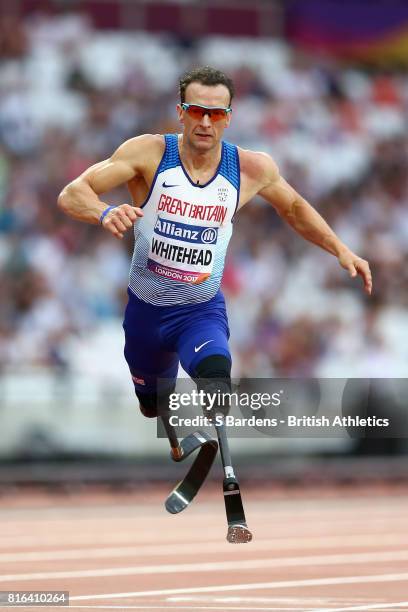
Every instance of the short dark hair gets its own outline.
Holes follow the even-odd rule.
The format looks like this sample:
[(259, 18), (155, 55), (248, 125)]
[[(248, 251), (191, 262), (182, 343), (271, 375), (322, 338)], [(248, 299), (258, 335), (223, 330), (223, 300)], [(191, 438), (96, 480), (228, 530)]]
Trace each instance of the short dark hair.
[(181, 103), (185, 102), (185, 92), (188, 85), (193, 82), (201, 83), (202, 85), (213, 86), (221, 84), (226, 86), (230, 95), (229, 106), (231, 104), (235, 91), (232, 80), (221, 71), (209, 66), (203, 66), (205, 67), (196, 68), (187, 72), (180, 78), (179, 89)]

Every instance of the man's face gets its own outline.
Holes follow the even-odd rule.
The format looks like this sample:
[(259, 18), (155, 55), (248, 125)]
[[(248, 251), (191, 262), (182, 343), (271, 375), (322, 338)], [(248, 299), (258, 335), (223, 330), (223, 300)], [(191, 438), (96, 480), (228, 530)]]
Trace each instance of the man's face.
[[(229, 125), (231, 118), (231, 113), (228, 113), (225, 117), (218, 121), (214, 121), (208, 114), (203, 114), (197, 118), (191, 117), (178, 103), (177, 110), (180, 121), (183, 125), (183, 137), (192, 147), (203, 152), (215, 148), (219, 143), (223, 135), (224, 129)], [(228, 88), (221, 84), (213, 86), (202, 85), (200, 82), (192, 82), (187, 87), (185, 93), (185, 102), (189, 104), (195, 104), (210, 107), (226, 108), (229, 106), (230, 96)]]

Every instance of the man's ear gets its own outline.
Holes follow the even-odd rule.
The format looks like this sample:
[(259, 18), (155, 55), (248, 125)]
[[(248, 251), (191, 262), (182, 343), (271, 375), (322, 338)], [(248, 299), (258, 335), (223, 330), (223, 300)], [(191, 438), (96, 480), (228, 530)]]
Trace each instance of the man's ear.
[(178, 116), (179, 121), (183, 124), (184, 123), (183, 114), (183, 110), (180, 104), (177, 104), (176, 109)]

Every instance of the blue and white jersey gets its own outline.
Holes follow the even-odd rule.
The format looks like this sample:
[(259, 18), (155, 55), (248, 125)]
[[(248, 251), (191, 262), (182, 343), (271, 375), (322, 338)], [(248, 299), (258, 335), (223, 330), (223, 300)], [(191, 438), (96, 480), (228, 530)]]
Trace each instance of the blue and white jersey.
[(135, 224), (135, 244), (130, 273), (129, 287), (138, 298), (154, 305), (162, 306), (205, 302), (214, 297), (220, 287), (227, 248), (232, 232), (232, 219), (239, 203), (240, 171), (237, 147), (223, 140), (221, 159), (214, 177), (204, 185), (197, 185), (193, 183), (185, 170), (179, 156), (177, 134), (166, 134), (165, 139), (166, 147), (146, 200), (142, 206), (145, 216)]

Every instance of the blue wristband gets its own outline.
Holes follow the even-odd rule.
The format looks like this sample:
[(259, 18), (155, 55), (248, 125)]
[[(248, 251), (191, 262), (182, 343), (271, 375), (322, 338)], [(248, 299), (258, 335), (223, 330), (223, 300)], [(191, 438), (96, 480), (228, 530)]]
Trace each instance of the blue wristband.
[(114, 208), (116, 207), (114, 206), (108, 206), (102, 213), (99, 220), (100, 222), (101, 225), (103, 221), (103, 220), (108, 213)]

